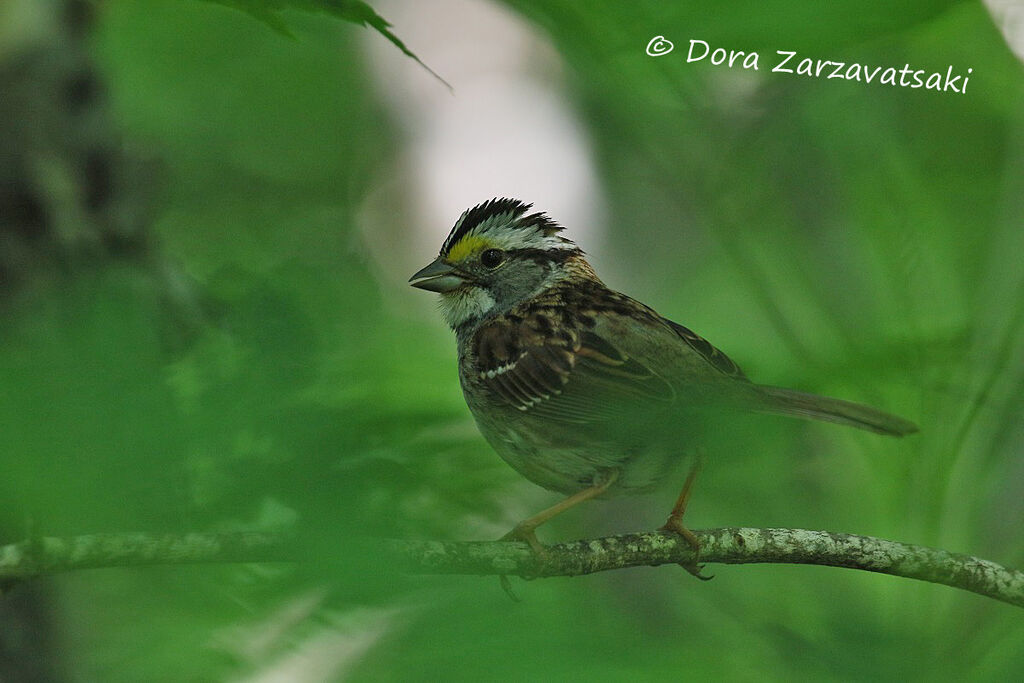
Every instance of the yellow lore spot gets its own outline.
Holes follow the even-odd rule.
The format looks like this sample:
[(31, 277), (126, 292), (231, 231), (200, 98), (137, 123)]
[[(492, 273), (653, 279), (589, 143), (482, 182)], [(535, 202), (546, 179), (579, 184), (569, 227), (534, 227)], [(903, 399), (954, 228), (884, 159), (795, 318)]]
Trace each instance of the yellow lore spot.
[(452, 263), (456, 263), (464, 261), (470, 257), (492, 246), (490, 241), (476, 235), (466, 235), (451, 247), (447, 256), (447, 260)]

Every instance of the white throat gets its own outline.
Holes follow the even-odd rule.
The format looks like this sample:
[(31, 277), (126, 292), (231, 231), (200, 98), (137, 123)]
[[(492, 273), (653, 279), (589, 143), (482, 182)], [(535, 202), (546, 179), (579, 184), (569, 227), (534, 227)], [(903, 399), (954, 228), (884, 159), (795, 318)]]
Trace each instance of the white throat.
[(453, 329), (470, 319), (481, 318), (490, 312), (496, 305), (494, 298), (482, 287), (471, 286), (459, 288), (441, 295), (440, 300), (441, 311), (448, 325)]

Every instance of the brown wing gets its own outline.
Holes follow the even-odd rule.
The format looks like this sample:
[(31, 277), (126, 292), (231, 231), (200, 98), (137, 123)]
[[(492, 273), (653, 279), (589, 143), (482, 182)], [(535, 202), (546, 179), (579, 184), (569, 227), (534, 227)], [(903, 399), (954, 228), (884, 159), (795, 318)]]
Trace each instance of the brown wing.
[(675, 332), (680, 337), (715, 368), (729, 377), (745, 381), (750, 381), (737, 364), (727, 356), (704, 339), (689, 329), (670, 320), (664, 319)]
[(556, 312), (540, 309), (522, 318), (499, 318), (476, 333), (476, 353), (478, 380), (496, 397), (521, 411), (560, 421), (582, 423), (612, 420), (626, 412), (642, 410), (647, 406), (661, 408), (674, 399), (675, 394), (671, 386), (649, 368), (624, 353), (613, 342), (587, 329), (561, 324), (555, 330), (551, 322)]

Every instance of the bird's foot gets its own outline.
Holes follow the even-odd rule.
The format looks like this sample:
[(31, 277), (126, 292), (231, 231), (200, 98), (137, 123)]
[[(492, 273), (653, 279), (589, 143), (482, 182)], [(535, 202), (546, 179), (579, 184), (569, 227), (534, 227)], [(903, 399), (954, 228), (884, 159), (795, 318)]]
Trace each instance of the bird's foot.
[(702, 574), (705, 565), (699, 564), (701, 545), (699, 540), (693, 532), (683, 525), (681, 515), (676, 515), (672, 514), (668, 519), (664, 525), (658, 529), (662, 531), (669, 531), (679, 534), (694, 549), (694, 557), (691, 563), (679, 563), (679, 565), (692, 575), (700, 580), (705, 581), (712, 579), (713, 575), (710, 576)]
[(515, 527), (499, 539), (501, 541), (519, 541), (526, 542), (538, 557), (543, 557), (546, 553), (546, 549), (539, 541), (535, 533), (535, 527), (521, 524)]
[[(535, 532), (535, 526), (519, 524), (499, 539), (499, 541), (520, 541), (528, 544), (539, 562), (543, 563), (548, 555), (548, 551), (537, 538)], [(499, 575), (500, 586), (513, 602), (521, 602), (521, 600), (513, 590), (508, 575)], [(527, 581), (531, 577), (523, 576)]]

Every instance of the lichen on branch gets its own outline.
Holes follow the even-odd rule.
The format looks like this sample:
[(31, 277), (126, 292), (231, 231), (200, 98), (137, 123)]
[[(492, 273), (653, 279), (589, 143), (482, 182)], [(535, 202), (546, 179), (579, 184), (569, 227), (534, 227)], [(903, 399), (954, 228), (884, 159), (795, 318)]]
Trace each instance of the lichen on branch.
[[(866, 536), (799, 529), (733, 527), (693, 531), (701, 544), (700, 562), (731, 564), (770, 563), (823, 565), (863, 570), (943, 584), (1024, 608), (1024, 573), (981, 558)], [(660, 531), (628, 534), (554, 544), (538, 555), (526, 543), (503, 541), (427, 541), (384, 539), (366, 540), (366, 544), (392, 564), (406, 571), (425, 574), (512, 575), (532, 578), (581, 575), (630, 567), (694, 563), (694, 551), (680, 535)], [(254, 562), (303, 562), (321, 558), (309, 558), (291, 536), (271, 532), (151, 534), (139, 533), (101, 534), (62, 538), (40, 538), (0, 547), (0, 586), (52, 573), (88, 568), (207, 563)], [(345, 563), (344, 551), (328, 561)]]

